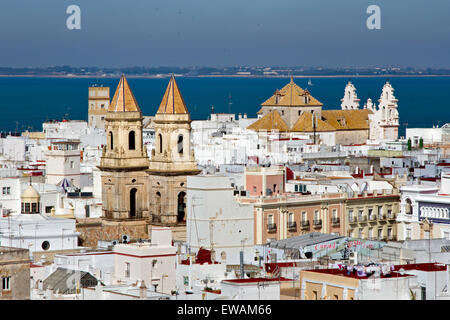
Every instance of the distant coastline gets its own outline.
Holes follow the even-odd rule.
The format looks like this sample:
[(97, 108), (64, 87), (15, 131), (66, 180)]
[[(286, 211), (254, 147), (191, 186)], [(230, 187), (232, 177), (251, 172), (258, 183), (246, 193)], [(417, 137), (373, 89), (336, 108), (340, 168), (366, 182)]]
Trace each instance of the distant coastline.
[[(448, 74), (395, 74), (365, 75), (351, 75), (347, 74), (337, 75), (293, 75), (293, 78), (379, 78), (394, 77), (398, 78), (405, 77), (450, 77), (450, 73)], [(75, 79), (79, 78), (84, 79), (94, 78), (99, 79), (101, 78), (110, 79), (120, 78), (121, 74), (113, 75), (107, 75), (103, 76), (97, 75), (51, 75), (43, 74), (41, 75), (37, 74), (33, 75), (23, 74), (0, 74), (0, 78), (52, 78)], [(226, 74), (220, 75), (176, 75), (176, 77), (195, 78), (290, 78), (290, 75), (230, 75)], [(171, 74), (154, 76), (152, 75), (139, 75), (127, 74), (127, 78), (157, 79), (162, 79), (169, 78)]]

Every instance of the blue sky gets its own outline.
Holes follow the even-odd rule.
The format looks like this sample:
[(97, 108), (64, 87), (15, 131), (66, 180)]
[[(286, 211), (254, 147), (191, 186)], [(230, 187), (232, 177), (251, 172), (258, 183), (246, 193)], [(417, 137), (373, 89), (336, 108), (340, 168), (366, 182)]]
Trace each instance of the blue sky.
[[(0, 66), (42, 66), (61, 65), (84, 66), (179, 66), (278, 65), (329, 66), (333, 67), (348, 66), (384, 65), (450, 67), (450, 0), (372, 0), (126, 0), (0, 0)], [(66, 25), (66, 9), (71, 3), (81, 7), (81, 30), (67, 30)], [(381, 30), (368, 30), (366, 26), (366, 9), (371, 3), (381, 7)]]

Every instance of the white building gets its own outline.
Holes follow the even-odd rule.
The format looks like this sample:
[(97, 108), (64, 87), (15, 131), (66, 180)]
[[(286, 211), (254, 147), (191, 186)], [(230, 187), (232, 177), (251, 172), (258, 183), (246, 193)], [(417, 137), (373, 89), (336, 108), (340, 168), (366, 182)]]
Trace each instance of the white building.
[(151, 233), (151, 243), (142, 243), (120, 244), (116, 245), (113, 250), (115, 258), (114, 265), (114, 278), (115, 284), (129, 284), (142, 281), (149, 287), (154, 286), (157, 292), (169, 294), (173, 291), (175, 291), (176, 277), (175, 267), (176, 263), (176, 249), (172, 244), (172, 234), (170, 228), (162, 228), (153, 227)]
[(222, 176), (215, 176), (202, 175), (198, 176), (189, 176), (187, 180), (187, 216), (186, 233), (187, 243), (193, 252), (197, 252), (202, 247), (216, 252), (216, 260), (222, 263), (231, 264), (240, 264), (240, 251), (244, 250), (244, 262), (252, 261), (254, 257), (254, 250), (253, 246), (254, 240), (254, 229), (253, 206), (245, 204), (240, 204), (236, 202), (233, 194), (234, 189), (231, 185), (230, 178)]
[(22, 214), (17, 216), (0, 217), (0, 244), (6, 246), (22, 248), (28, 249), (32, 252), (38, 252), (60, 250), (74, 249), (78, 248), (78, 238), (79, 232), (76, 231), (76, 221), (72, 219), (68, 219), (51, 217), (41, 214)]
[(401, 211), (397, 218), (398, 240), (408, 240), (440, 238), (450, 239), (450, 174), (442, 173), (441, 180), (441, 190), (437, 186), (419, 185), (412, 185), (401, 187)]
[(51, 184), (58, 184), (64, 179), (68, 180), (72, 186), (80, 187), (80, 158), (81, 154), (79, 148), (79, 141), (75, 140), (69, 140), (63, 141), (52, 142), (52, 143), (49, 149), (46, 153), (46, 183)]
[(450, 124), (446, 122), (442, 127), (434, 126), (431, 128), (406, 128), (406, 140), (411, 140), (411, 147), (418, 147), (421, 138), (424, 144), (430, 144), (441, 143), (450, 141)]
[(292, 285), (292, 280), (282, 278), (280, 279), (252, 278), (250, 279), (242, 279), (226, 280), (222, 281), (221, 286), (222, 290), (221, 294), (223, 299), (232, 300), (280, 300), (280, 289), (283, 283), (287, 283)]

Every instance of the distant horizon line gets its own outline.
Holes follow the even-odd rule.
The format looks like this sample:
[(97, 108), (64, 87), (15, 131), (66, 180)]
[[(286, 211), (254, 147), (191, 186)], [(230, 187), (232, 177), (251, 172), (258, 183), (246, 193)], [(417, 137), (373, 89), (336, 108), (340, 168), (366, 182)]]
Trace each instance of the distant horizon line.
[(77, 66), (65, 64), (57, 64), (59, 65), (39, 66), (0, 66), (0, 69), (40, 69), (63, 68), (69, 68), (80, 69), (87, 68), (110, 69), (130, 69), (134, 68), (151, 69), (165, 68), (184, 69), (209, 68), (225, 69), (226, 68), (273, 68), (296, 69), (300, 68), (305, 69), (333, 69), (337, 70), (348, 69), (369, 69), (386, 68), (393, 69), (391, 68), (422, 70), (450, 70), (450, 67), (414, 66), (386, 65), (366, 65), (360, 66), (356, 65), (350, 66), (332, 66), (316, 65), (312, 66), (296, 65), (287, 66), (279, 65), (249, 65), (245, 64), (239, 65), (223, 65), (225, 66), (217, 65), (189, 65), (185, 66), (167, 65), (143, 66), (144, 65), (124, 66)]

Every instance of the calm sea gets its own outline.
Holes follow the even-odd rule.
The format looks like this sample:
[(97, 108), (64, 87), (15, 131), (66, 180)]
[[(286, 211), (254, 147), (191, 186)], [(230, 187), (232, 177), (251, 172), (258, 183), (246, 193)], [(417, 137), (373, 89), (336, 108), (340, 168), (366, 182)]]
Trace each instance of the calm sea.
[[(70, 119), (87, 120), (88, 102), (88, 87), (94, 85), (110, 86), (112, 95), (120, 79), (70, 78), (0, 78), (0, 131), (21, 131), (28, 130), (41, 131), (43, 121), (54, 119)], [(294, 79), (303, 88), (308, 88), (312, 95), (324, 104), (324, 109), (339, 109), (346, 83), (351, 80), (356, 87), (361, 107), (368, 98), (378, 101), (384, 82), (390, 81), (395, 90), (395, 95), (399, 101), (399, 110), (401, 126), (399, 134), (404, 135), (405, 127), (429, 127), (450, 122), (450, 77), (429, 77), (343, 78), (312, 78), (313, 86), (308, 86), (308, 79), (302, 78)], [(248, 117), (255, 117), (261, 103), (273, 94), (276, 89), (282, 87), (290, 81), (285, 78), (185, 78), (179, 77), (177, 81), (193, 120), (205, 119), (209, 116), (212, 104), (216, 113), (247, 113)], [(162, 98), (169, 79), (138, 79), (130, 78), (128, 80), (144, 115), (154, 115)]]

